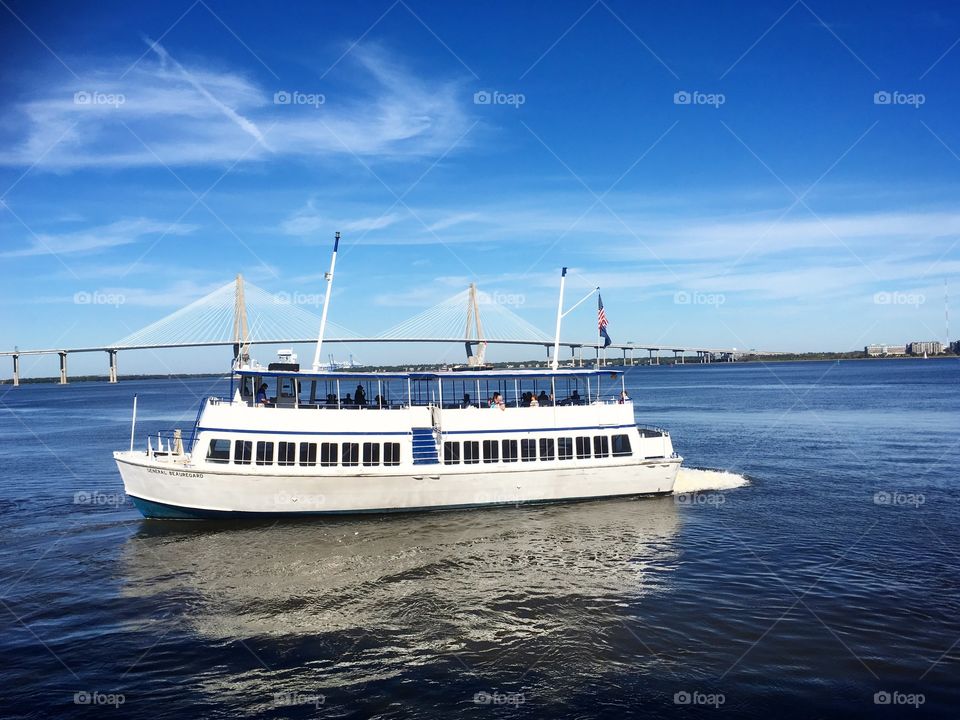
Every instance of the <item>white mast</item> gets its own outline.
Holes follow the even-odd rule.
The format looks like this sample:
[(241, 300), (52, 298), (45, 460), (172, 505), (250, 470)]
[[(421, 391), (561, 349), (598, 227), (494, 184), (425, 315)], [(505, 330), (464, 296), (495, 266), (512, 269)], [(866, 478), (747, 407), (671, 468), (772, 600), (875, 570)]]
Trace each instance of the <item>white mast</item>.
[(337, 254), (340, 236), (340, 232), (336, 232), (334, 245), (329, 272), (325, 274), (325, 280), (327, 284), (324, 303), (322, 311), (320, 328), (313, 363), (313, 371), (316, 372), (320, 370), (320, 361), (327, 317), (329, 307)]
[(563, 302), (565, 279), (567, 272), (567, 268), (563, 266), (562, 270), (558, 306), (556, 323), (556, 327), (552, 367), (555, 372), (558, 368), (559, 350), (561, 323), (563, 315)]
[(560, 335), (562, 318), (571, 312), (588, 299), (596, 292), (600, 292), (598, 287), (591, 291), (568, 310), (563, 313), (563, 301), (565, 281), (567, 268), (563, 266), (562, 271), (558, 307), (553, 359), (551, 366), (554, 371), (558, 370)]

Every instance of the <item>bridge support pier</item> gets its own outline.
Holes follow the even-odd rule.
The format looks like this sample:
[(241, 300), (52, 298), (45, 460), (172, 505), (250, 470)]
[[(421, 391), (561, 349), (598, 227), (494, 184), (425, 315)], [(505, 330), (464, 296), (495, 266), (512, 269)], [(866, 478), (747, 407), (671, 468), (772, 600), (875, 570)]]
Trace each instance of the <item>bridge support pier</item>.
[(19, 373), (20, 375), (19, 364), (19, 354), (15, 352), (12, 356), (13, 360), (13, 386), (19, 386), (20, 382)]
[(118, 378), (117, 355), (117, 350), (112, 349), (107, 351), (109, 358), (109, 383), (118, 383)]
[(60, 367), (60, 375), (59, 384), (63, 385), (67, 384), (67, 351), (59, 351)]

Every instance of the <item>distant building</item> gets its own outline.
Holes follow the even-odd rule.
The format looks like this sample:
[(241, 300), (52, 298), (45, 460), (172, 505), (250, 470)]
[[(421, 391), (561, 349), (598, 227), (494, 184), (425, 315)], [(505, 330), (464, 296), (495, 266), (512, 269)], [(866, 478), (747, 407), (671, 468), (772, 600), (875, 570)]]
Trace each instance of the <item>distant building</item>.
[(917, 341), (909, 343), (908, 350), (911, 355), (917, 356), (925, 354), (932, 355), (943, 353), (943, 344), (939, 341)]
[(907, 354), (907, 347), (903, 345), (872, 344), (865, 347), (866, 354), (870, 357), (895, 356), (902, 356)]
[(950, 348), (954, 353), (959, 354), (960, 354), (960, 340), (950, 343)]

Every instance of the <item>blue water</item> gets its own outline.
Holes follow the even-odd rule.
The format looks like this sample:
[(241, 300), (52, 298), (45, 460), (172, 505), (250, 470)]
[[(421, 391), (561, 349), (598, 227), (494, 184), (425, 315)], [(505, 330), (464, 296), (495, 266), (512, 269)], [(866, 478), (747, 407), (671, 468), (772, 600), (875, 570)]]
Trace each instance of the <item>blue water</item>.
[(960, 361), (902, 361), (639, 367), (627, 374), (639, 421), (668, 427), (686, 464), (747, 474), (749, 486), (669, 499), (620, 501), (390, 517), (230, 524), (145, 521), (125, 498), (110, 452), (128, 446), (131, 396), (139, 393), (139, 434), (192, 425), (200, 396), (225, 392), (223, 382), (208, 379), (0, 388), (0, 620), (0, 713), (5, 717), (347, 717), (667, 717), (690, 708), (745, 717), (955, 716), (960, 700), (960, 538), (957, 469), (960, 458)]

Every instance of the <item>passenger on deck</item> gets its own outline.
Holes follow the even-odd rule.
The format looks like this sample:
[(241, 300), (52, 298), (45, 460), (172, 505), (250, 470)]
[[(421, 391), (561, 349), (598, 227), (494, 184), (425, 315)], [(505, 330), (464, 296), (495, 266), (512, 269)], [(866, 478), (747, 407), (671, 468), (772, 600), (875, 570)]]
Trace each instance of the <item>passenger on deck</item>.
[(463, 397), (463, 401), (462, 403), (463, 407), (469, 407), (472, 405), (470, 395), (469, 393), (464, 393)]
[(359, 382), (355, 391), (355, 403), (358, 405), (365, 405), (366, 403), (365, 391), (362, 385)]
[(326, 397), (326, 404), (329, 406), (335, 406), (337, 403), (337, 398), (335, 394), (329, 393)]
[(530, 396), (526, 404), (529, 407), (538, 407), (540, 403), (539, 402), (537, 397), (530, 393)]
[(551, 404), (550, 399), (542, 389), (538, 397), (538, 401), (539, 405), (544, 406)]
[(344, 406), (350, 406), (354, 405), (354, 401), (350, 394), (348, 393), (345, 398), (343, 402)]
[(490, 408), (498, 408), (501, 410), (505, 410), (505, 404), (500, 393), (495, 391), (490, 401)]
[(257, 405), (264, 405), (268, 402), (267, 393), (267, 389), (268, 387), (266, 383), (262, 383), (256, 394), (255, 401)]
[(577, 389), (575, 389), (570, 397), (571, 404), (577, 405), (581, 405), (581, 399)]
[(619, 397), (619, 404), (624, 404), (625, 402), (630, 400), (630, 399), (626, 391), (627, 390), (622, 390)]
[(379, 394), (375, 396), (374, 405), (378, 408), (382, 408), (383, 406), (383, 401), (382, 397)]

